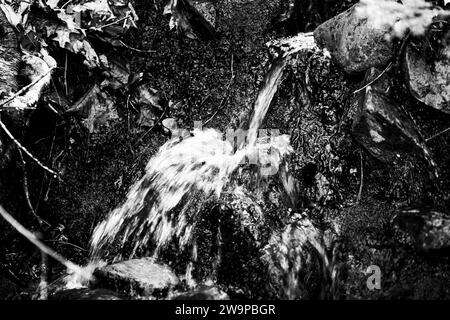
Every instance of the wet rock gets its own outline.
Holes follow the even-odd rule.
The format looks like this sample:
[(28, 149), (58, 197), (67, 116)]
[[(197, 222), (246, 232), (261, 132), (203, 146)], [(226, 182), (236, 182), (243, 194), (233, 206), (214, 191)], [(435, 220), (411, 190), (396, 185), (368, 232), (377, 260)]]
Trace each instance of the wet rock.
[(215, 286), (203, 286), (192, 291), (176, 295), (171, 300), (229, 300), (229, 296), (223, 291), (219, 288)]
[[(384, 162), (392, 162), (402, 157), (402, 155), (416, 153), (424, 157), (432, 168), (436, 166), (421, 136), (412, 120), (398, 105), (390, 96), (391, 81), (387, 75), (383, 75), (376, 81), (367, 87), (361, 97), (359, 104), (359, 109), (355, 116), (352, 131), (355, 138), (370, 153), (378, 159)], [(377, 78), (381, 71), (374, 68), (367, 72), (365, 83), (368, 83)]]
[(439, 58), (429, 61), (429, 56), (426, 51), (425, 43), (418, 46), (409, 45), (406, 50), (404, 62), (405, 73), (408, 86), (412, 94), (415, 98), (429, 106), (447, 113), (450, 113), (450, 46), (447, 46)]
[(96, 289), (80, 288), (76, 289), (63, 290), (59, 291), (53, 295), (49, 296), (49, 300), (123, 300), (126, 298), (113, 291), (106, 289)]
[(346, 11), (320, 25), (314, 32), (314, 36), (319, 46), (327, 48), (338, 65), (342, 67), (348, 73), (355, 73), (364, 71), (372, 67), (382, 67), (388, 64), (393, 57), (393, 44), (386, 40), (387, 29), (381, 29), (371, 25), (368, 21), (357, 16), (355, 12), (356, 5)]
[(170, 27), (175, 28), (181, 33), (192, 39), (200, 39), (205, 40), (215, 38), (217, 34), (214, 27), (215, 23), (215, 12), (214, 5), (206, 1), (196, 1), (193, 3), (188, 0), (176, 0), (178, 1), (171, 0), (164, 9), (164, 14), (171, 14)]
[(167, 118), (162, 121), (163, 128), (164, 127), (173, 135), (178, 128), (178, 125), (176, 119), (172, 118)]
[(215, 28), (216, 26), (216, 10), (214, 5), (211, 1), (199, 0), (197, 1), (193, 1), (192, 4), (194, 7), (205, 19), (207, 21)]
[(179, 283), (179, 279), (171, 270), (168, 266), (162, 264), (156, 263), (154, 259), (150, 258), (143, 258), (139, 259), (134, 259), (113, 264), (96, 270), (93, 275), (96, 277), (95, 287), (103, 287), (108, 288), (122, 292), (132, 296), (137, 294), (147, 296), (163, 297), (167, 295), (168, 291)]
[(393, 220), (394, 224), (401, 230), (408, 234), (414, 241), (416, 248), (420, 251), (427, 252), (450, 249), (450, 215), (435, 210), (431, 208), (423, 208), (418, 208), (404, 209), (395, 216)]

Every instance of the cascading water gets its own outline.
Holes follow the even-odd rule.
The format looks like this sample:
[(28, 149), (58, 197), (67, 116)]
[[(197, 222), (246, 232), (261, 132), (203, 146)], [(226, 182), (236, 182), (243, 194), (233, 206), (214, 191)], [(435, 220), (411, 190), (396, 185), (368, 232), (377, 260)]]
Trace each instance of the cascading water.
[(175, 236), (181, 249), (192, 242), (196, 219), (188, 210), (194, 200), (185, 199), (194, 192), (202, 192), (206, 198), (213, 196), (219, 197), (225, 186), (229, 183), (233, 173), (245, 159), (255, 159), (260, 169), (269, 166), (277, 169), (283, 158), (292, 151), (287, 135), (258, 138), (258, 131), (276, 92), (290, 54), (305, 49), (310, 49), (315, 45), (311, 34), (303, 35), (299, 46), (287, 52), (276, 60), (266, 77), (255, 104), (247, 136), (247, 143), (239, 146), (236, 152), (232, 143), (223, 139), (222, 133), (213, 129), (194, 130), (193, 136), (182, 140), (174, 139), (163, 145), (155, 156), (147, 163), (145, 175), (131, 188), (124, 203), (113, 211), (108, 218), (96, 227), (91, 239), (91, 257), (93, 262), (101, 259), (102, 250), (115, 240), (132, 243), (132, 256), (138, 248), (152, 240), (156, 246), (155, 255)]

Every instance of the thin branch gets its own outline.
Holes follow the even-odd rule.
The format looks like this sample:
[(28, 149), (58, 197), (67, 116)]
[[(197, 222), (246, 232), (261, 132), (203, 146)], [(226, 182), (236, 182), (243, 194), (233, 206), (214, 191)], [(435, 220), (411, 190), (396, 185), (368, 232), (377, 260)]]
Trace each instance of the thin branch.
[(384, 75), (393, 65), (393, 64), (391, 61), (386, 68), (374, 79), (369, 82), (361, 88), (354, 91), (353, 94), (355, 94), (365, 89), (374, 83)]
[(22, 162), (23, 174), (23, 186), (24, 192), (28, 207), (33, 215), (37, 220), (41, 226), (44, 224), (48, 225), (46, 226), (51, 226), (50, 224), (39, 216), (37, 214), (31, 203), (29, 192), (27, 174), (26, 167), (26, 163), (23, 157), (23, 155), (21, 149), (18, 149), (19, 154)]
[(91, 29), (97, 29), (101, 30), (102, 29), (110, 26), (113, 25), (117, 24), (129, 18), (129, 17), (128, 13), (126, 16), (122, 18), (105, 25), (93, 28)]
[[(68, 60), (68, 56), (67, 51), (65, 55), (65, 61), (64, 74), (64, 78), (65, 94), (67, 98), (68, 96), (68, 91), (67, 76)], [(56, 89), (55, 91), (57, 92)]]
[(28, 230), (16, 220), (4, 209), (2, 205), (0, 205), (0, 215), (15, 229), (28, 240), (40, 249), (44, 253), (50, 256), (54, 259), (62, 264), (77, 274), (85, 278), (87, 277), (86, 273), (83, 268), (76, 264), (68, 260), (47, 246), (38, 239), (33, 233)]
[[(7, 104), (12, 101), (27, 90), (35, 85), (51, 72), (54, 69), (52, 68), (48, 68), (50, 69), (32, 82), (18, 91), (13, 95), (7, 99), (1, 102), (0, 103), (0, 108), (4, 107)], [(25, 108), (17, 108), (20, 109), (35, 109), (33, 108), (27, 107)]]
[(426, 139), (426, 143), (427, 142), (438, 137), (443, 134), (449, 131), (450, 131), (450, 127), (449, 127), (445, 129), (430, 137)]
[(364, 182), (364, 171), (363, 156), (361, 150), (360, 153), (360, 183), (359, 190), (357, 198), (357, 203), (359, 203), (361, 199), (362, 195), (363, 188)]
[(80, 250), (81, 251), (88, 252), (88, 250), (81, 247), (72, 243), (64, 241), (56, 240), (49, 240), (46, 242), (51, 242), (58, 243), (71, 246)]
[(23, 146), (21, 144), (12, 134), (7, 128), (4, 123), (0, 120), (0, 126), (5, 132), (22, 151), (23, 151), (33, 160), (40, 166), (47, 171), (52, 174), (55, 178), (59, 176), (56, 172), (49, 168), (36, 158)]
[(122, 45), (130, 50), (140, 53), (154, 53), (157, 51), (155, 50), (143, 50), (132, 47), (128, 45), (121, 40), (118, 41), (122, 44)]

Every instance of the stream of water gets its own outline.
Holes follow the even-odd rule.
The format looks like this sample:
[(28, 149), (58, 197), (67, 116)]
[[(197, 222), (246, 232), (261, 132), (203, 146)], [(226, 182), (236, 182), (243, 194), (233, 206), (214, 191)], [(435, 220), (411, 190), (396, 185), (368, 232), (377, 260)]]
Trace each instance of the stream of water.
[(256, 101), (246, 137), (248, 142), (239, 145), (236, 151), (233, 144), (224, 138), (222, 133), (214, 129), (194, 130), (191, 137), (183, 139), (173, 139), (164, 144), (155, 156), (151, 158), (146, 167), (144, 176), (132, 186), (123, 204), (111, 212), (107, 219), (96, 226), (91, 239), (91, 261), (98, 261), (102, 259), (103, 250), (116, 241), (132, 243), (132, 257), (137, 249), (152, 241), (156, 245), (155, 256), (166, 246), (171, 239), (178, 239), (180, 250), (192, 243), (196, 218), (189, 209), (195, 199), (189, 199), (194, 192), (202, 192), (205, 200), (211, 196), (219, 198), (223, 190), (230, 182), (233, 172), (247, 159), (254, 159), (261, 170), (266, 167), (278, 168), (283, 158), (292, 151), (287, 135), (264, 137), (258, 137), (258, 131), (267, 113), (282, 77), (283, 71), (288, 63), (289, 53), (311, 47), (311, 36), (307, 34), (305, 44), (280, 57), (274, 62), (265, 79)]

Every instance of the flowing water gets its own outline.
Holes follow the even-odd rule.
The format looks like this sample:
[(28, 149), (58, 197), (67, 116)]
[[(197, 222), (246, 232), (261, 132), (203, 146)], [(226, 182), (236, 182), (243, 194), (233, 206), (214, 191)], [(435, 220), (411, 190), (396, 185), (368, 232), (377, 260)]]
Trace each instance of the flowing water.
[(192, 136), (182, 140), (174, 139), (164, 144), (157, 153), (147, 164), (144, 176), (132, 186), (123, 204), (111, 212), (108, 218), (97, 226), (91, 239), (91, 255), (92, 261), (100, 260), (104, 249), (117, 240), (132, 244), (132, 255), (141, 247), (153, 242), (156, 246), (155, 255), (172, 239), (177, 239), (180, 249), (194, 243), (193, 235), (196, 223), (196, 217), (190, 209), (194, 202), (192, 194), (203, 193), (203, 199), (214, 197), (219, 198), (223, 190), (230, 182), (233, 173), (247, 159), (253, 159), (262, 172), (267, 166), (277, 169), (283, 158), (292, 151), (287, 135), (264, 137), (258, 137), (258, 131), (269, 108), (282, 77), (283, 71), (288, 62), (288, 53), (275, 61), (266, 77), (255, 104), (247, 135), (247, 143), (240, 144), (235, 152), (234, 144), (224, 138), (221, 132), (213, 129), (194, 130)]

